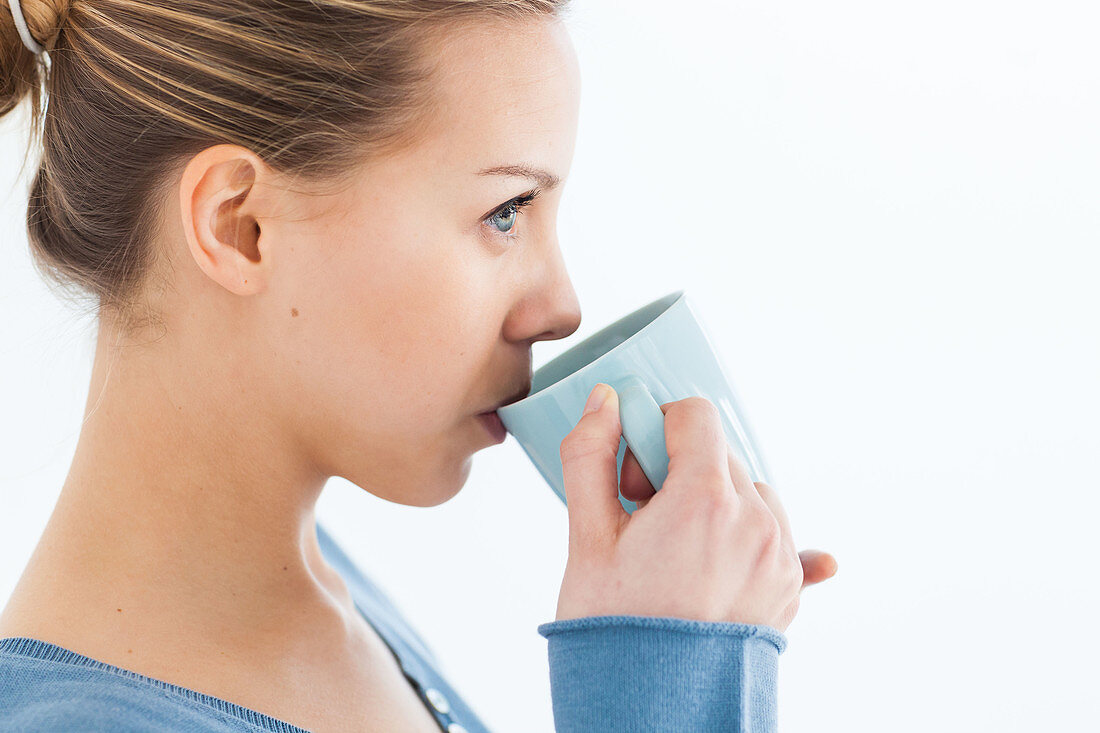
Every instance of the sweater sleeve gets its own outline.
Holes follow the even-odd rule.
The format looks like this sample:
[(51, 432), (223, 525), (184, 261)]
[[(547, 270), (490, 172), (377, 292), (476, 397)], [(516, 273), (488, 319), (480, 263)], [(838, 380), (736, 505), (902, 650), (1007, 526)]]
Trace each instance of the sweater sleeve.
[(538, 633), (547, 638), (553, 715), (557, 733), (609, 733), (651, 731), (666, 733), (774, 733), (777, 729), (777, 660), (787, 644), (786, 636), (771, 626), (646, 616), (608, 615), (554, 621), (538, 625)]

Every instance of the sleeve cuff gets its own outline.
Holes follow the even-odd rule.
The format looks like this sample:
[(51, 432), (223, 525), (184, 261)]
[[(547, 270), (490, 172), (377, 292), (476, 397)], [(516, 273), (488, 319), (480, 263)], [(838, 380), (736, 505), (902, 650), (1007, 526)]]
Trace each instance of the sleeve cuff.
[(666, 732), (744, 731), (754, 733), (770, 733), (776, 730), (777, 657), (786, 649), (787, 638), (775, 628), (764, 625), (701, 621), (671, 617), (611, 615), (577, 618), (539, 624), (537, 633), (547, 638), (553, 710), (557, 733), (654, 730)]

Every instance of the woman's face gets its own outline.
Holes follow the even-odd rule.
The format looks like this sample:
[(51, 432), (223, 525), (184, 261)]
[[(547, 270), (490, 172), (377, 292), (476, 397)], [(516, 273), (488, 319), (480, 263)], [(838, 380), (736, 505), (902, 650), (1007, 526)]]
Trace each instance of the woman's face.
[[(527, 394), (532, 372), (531, 343), (570, 335), (580, 326), (580, 308), (558, 247), (555, 219), (574, 151), (580, 92), (579, 66), (566, 29), (559, 20), (523, 24), (481, 23), (450, 35), (438, 50), (445, 62), (438, 82), (442, 103), (433, 131), (412, 150), (368, 165), (346, 191), (307, 203), (312, 215), (269, 222), (263, 234), (277, 259), (263, 297), (269, 364), (267, 390), (280, 398), (280, 417), (326, 475), (339, 475), (387, 500), (428, 507), (449, 500), (465, 484), (473, 452), (496, 443), (479, 414)], [(537, 190), (537, 197), (520, 209), (506, 204)], [(519, 165), (539, 170), (545, 181), (519, 174)], [(491, 169), (516, 166), (510, 175)]]

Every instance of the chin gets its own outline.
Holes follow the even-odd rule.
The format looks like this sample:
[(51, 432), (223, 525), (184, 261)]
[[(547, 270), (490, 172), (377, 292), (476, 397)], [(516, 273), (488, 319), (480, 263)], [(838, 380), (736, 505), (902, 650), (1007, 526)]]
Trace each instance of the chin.
[[(453, 471), (437, 477), (433, 480), (427, 480), (418, 494), (422, 499), (415, 506), (427, 507), (438, 506), (455, 497), (462, 489), (466, 483), (471, 470), (472, 457), (466, 457)], [(424, 491), (425, 487), (431, 490)]]
[(403, 505), (428, 508), (440, 505), (448, 501), (458, 494), (466, 483), (471, 469), (472, 457), (468, 457), (456, 464), (435, 465), (434, 470), (420, 471), (402, 478), (399, 485), (393, 481), (382, 487), (375, 482), (348, 480), (368, 492), (384, 500)]

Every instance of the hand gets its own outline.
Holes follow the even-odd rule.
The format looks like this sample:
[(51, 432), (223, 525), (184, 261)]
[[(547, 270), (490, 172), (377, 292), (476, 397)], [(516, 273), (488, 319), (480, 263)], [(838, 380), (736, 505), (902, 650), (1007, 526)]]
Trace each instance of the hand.
[[(620, 490), (623, 496), (637, 505), (636, 511), (644, 507), (656, 491), (628, 446), (625, 451), (620, 474)], [(827, 552), (814, 549), (806, 549), (798, 553), (803, 572), (803, 581), (800, 590), (831, 578), (837, 572), (838, 564), (834, 556)], [(780, 520), (787, 524), (787, 536), (790, 536), (789, 520), (774, 490), (765, 482), (754, 482), (754, 487), (758, 490)], [(727, 442), (728, 459), (732, 476), (734, 470), (733, 462), (737, 460)], [(790, 617), (789, 624), (797, 610), (797, 598), (795, 604), (788, 612)], [(672, 402), (661, 406), (663, 412), (667, 412), (667, 408)]]
[(773, 490), (764, 483), (753, 483), (727, 444), (716, 406), (701, 396), (662, 405), (670, 474), (660, 492), (653, 492), (632, 455), (623, 468), (623, 495), (641, 505), (632, 515), (625, 512), (618, 499), (619, 487), (615, 461), (621, 434), (617, 394), (607, 384), (595, 387), (608, 393), (602, 408), (585, 414), (561, 444), (569, 527), (569, 555), (558, 602), (557, 619), (614, 614), (649, 615), (770, 625), (782, 631), (793, 621), (802, 587), (828, 578), (837, 570), (833, 556), (815, 551), (795, 552), (787, 517)]

